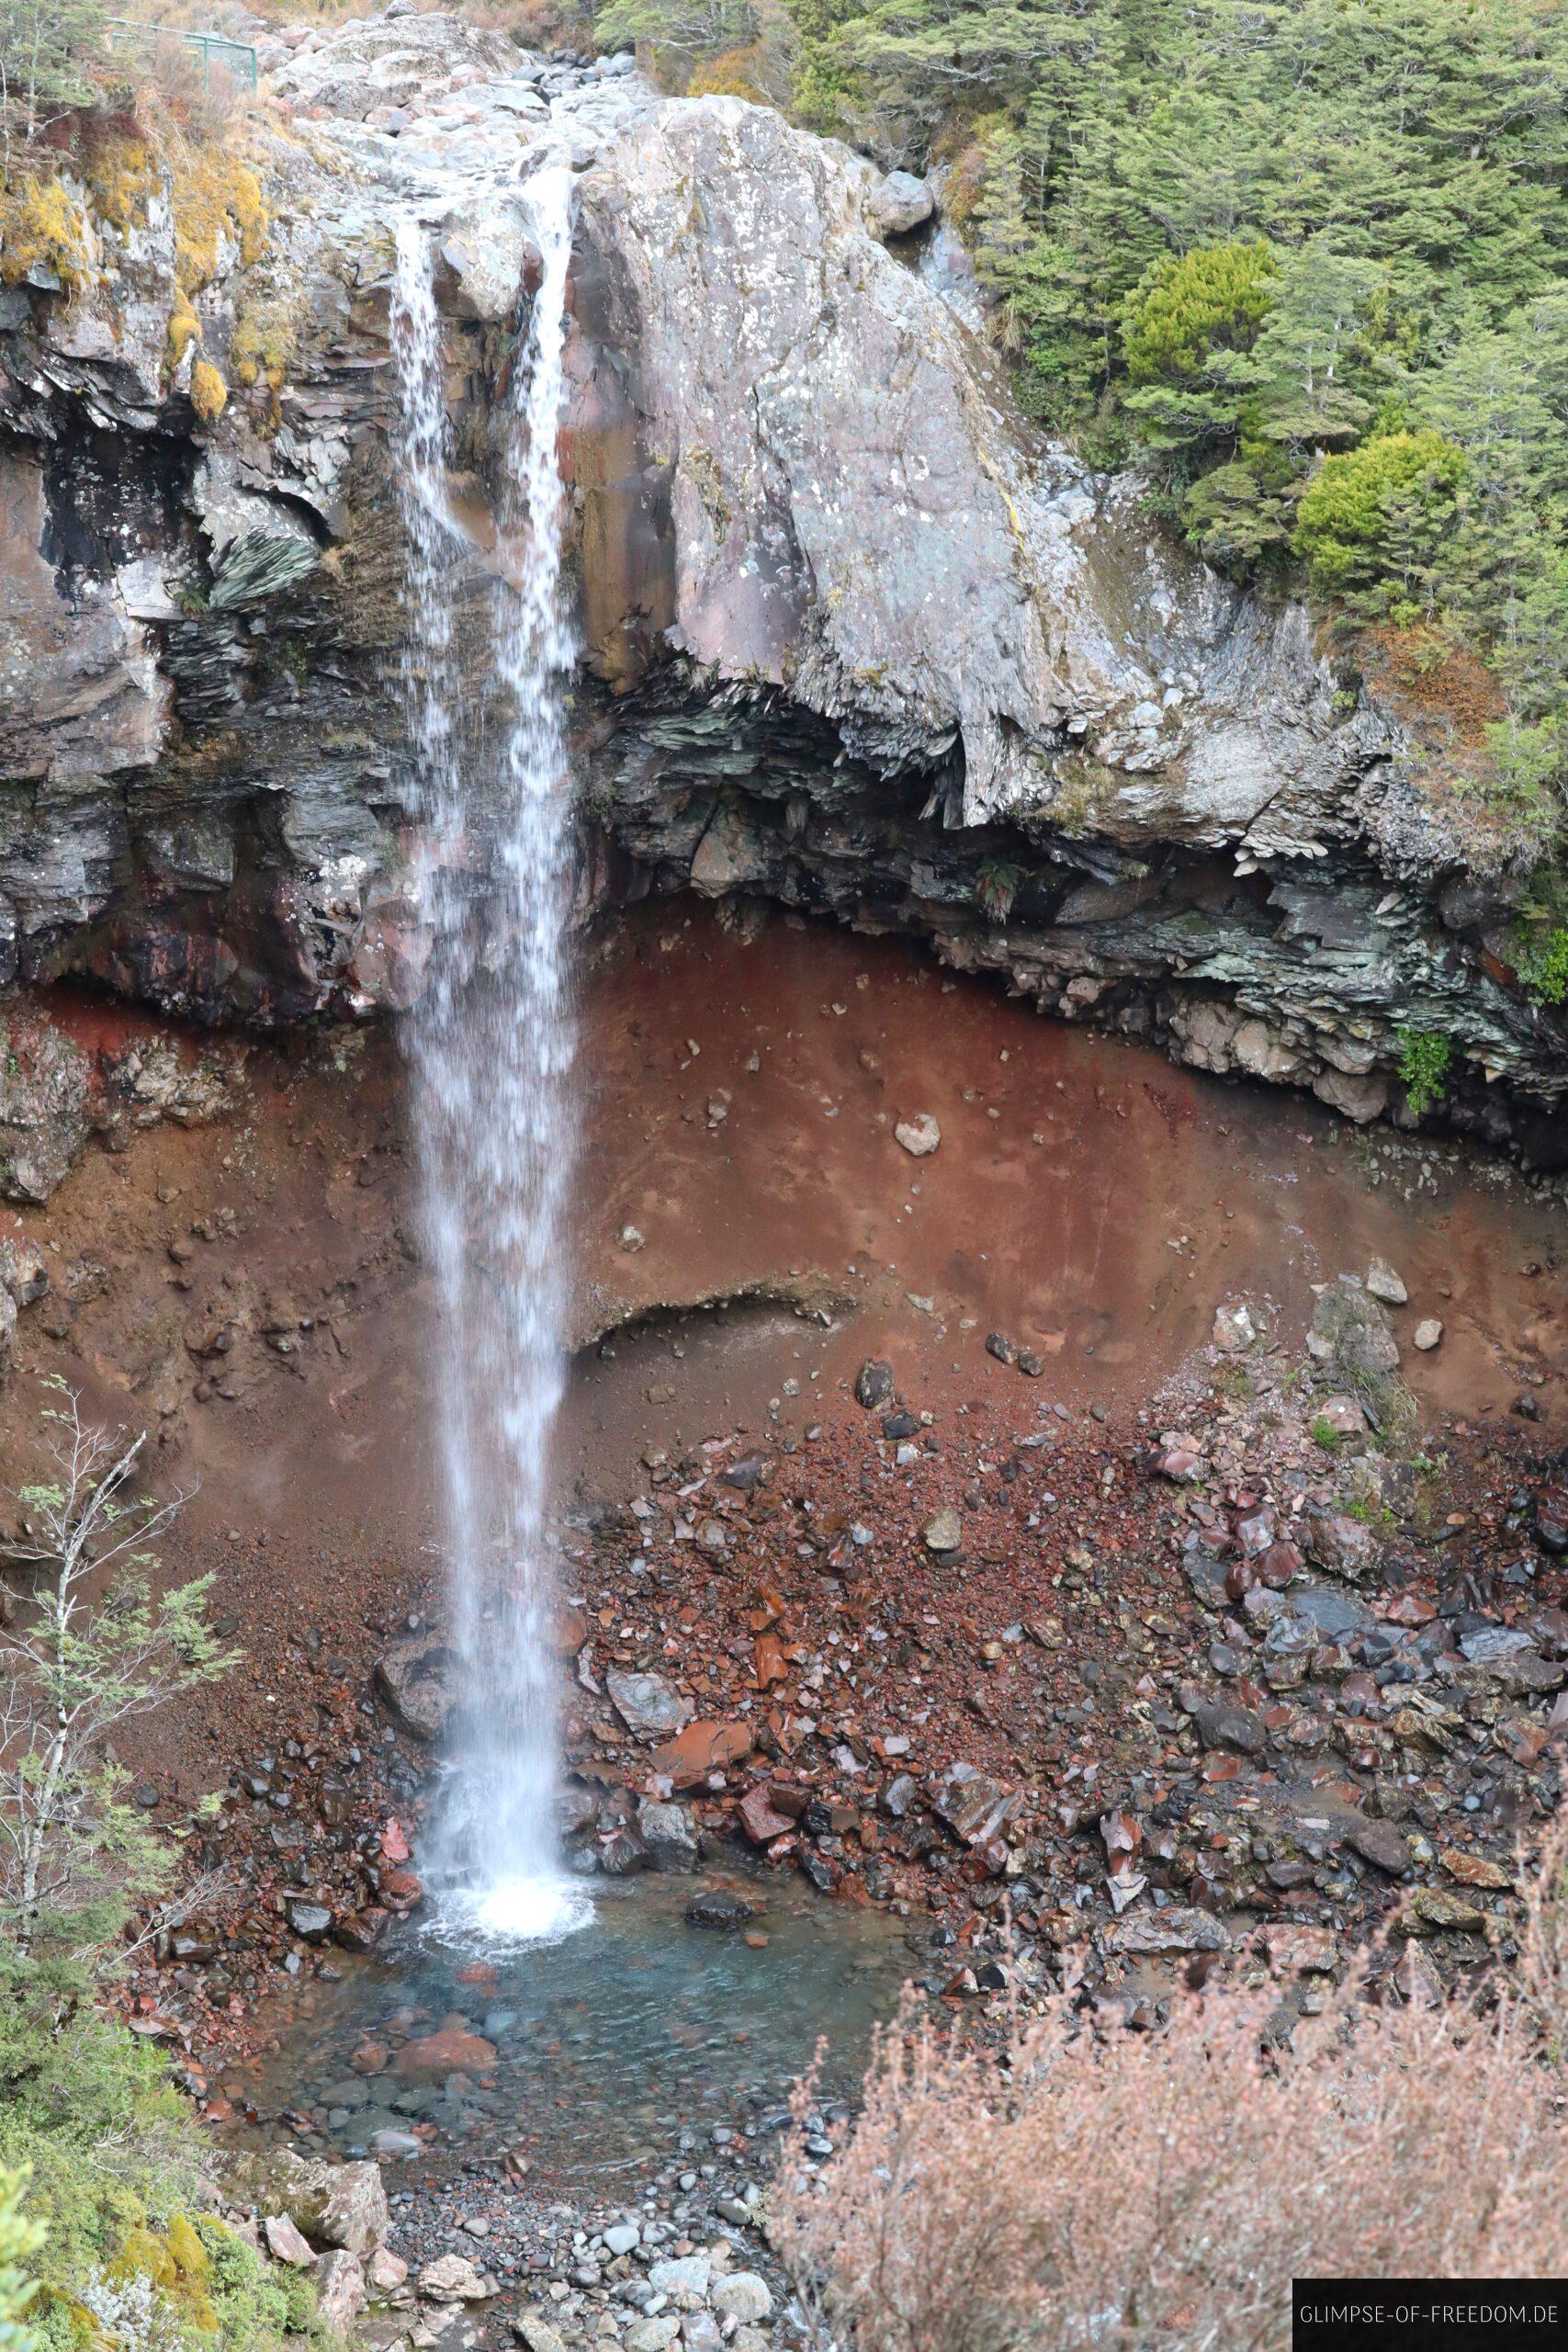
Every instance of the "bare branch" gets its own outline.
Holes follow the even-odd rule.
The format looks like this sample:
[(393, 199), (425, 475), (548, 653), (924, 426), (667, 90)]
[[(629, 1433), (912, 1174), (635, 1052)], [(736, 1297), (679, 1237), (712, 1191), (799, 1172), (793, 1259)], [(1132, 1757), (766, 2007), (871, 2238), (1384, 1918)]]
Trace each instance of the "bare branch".
[(0, 1926), (24, 1956), (43, 1931), (69, 1942), (72, 1920), (118, 1896), (129, 1903), (159, 1891), (170, 1860), (167, 1849), (122, 1803), (123, 1776), (107, 1759), (110, 1739), (124, 1724), (220, 1673), (231, 1662), (212, 1641), (205, 1625), (202, 1583), (154, 1594), (149, 1543), (170, 1525), (185, 1504), (183, 1494), (159, 1503), (135, 1495), (134, 1479), (146, 1438), (85, 1424), (77, 1394), (56, 1383), (62, 1402), (48, 1412), (54, 1478), (22, 1490), (34, 1526), (10, 1555), (35, 1571), (34, 1618), (4, 1645), (9, 1672), (0, 1689)]

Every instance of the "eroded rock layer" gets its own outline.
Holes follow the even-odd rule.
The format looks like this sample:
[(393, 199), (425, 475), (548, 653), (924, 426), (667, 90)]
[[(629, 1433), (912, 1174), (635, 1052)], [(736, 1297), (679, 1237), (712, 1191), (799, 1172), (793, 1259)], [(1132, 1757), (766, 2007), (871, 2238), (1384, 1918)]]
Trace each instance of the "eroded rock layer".
[(582, 669), (572, 724), (586, 813), (581, 906), (687, 886), (925, 935), (954, 965), (996, 972), (1051, 1010), (1148, 1034), (1196, 1066), (1304, 1085), (1355, 1119), (1402, 1107), (1401, 1030), (1450, 1040), (1451, 1111), (1540, 1148), (1568, 1070), (1561, 1019), (1529, 1001), (1506, 966), (1512, 874), (1475, 874), (1395, 717), (1337, 674), (1303, 607), (1269, 608), (1170, 548), (1145, 516), (1136, 481), (1095, 476), (1021, 427), (996, 367), (923, 263), (927, 193), (737, 99), (664, 100), (622, 58), (579, 73), (441, 16), (389, 16), (263, 43), (281, 120), (251, 130), (265, 220), (231, 196), (187, 329), (179, 186), (154, 164), (117, 227), (83, 185), (84, 254), (68, 286), (45, 258), (0, 298), (0, 976), (85, 975), (206, 1021), (278, 1022), (404, 1006), (419, 989), (423, 949), (407, 884), (413, 800), (399, 695), (402, 557), (390, 481), (389, 312), (395, 214), (415, 209), (438, 243), (455, 438), (450, 580), (477, 770), (497, 715), (487, 614), (509, 551), (491, 518), (491, 427), (531, 285), (526, 175), (563, 153), (579, 179), (567, 457)]

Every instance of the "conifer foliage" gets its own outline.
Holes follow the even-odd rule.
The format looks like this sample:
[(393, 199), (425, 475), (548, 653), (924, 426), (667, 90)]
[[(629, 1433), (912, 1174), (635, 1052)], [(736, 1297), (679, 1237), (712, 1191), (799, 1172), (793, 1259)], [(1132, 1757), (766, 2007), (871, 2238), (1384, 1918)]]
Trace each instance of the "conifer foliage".
[[(1272, 593), (1305, 586), (1355, 627), (1424, 630), (1485, 661), (1496, 683), (1497, 784), (1559, 814), (1568, 757), (1568, 8), (1557, 0), (779, 0), (790, 17), (788, 105), (811, 128), (853, 139), (890, 165), (947, 168), (945, 206), (968, 242), (1030, 409), (1098, 463), (1145, 463), (1156, 505), (1205, 558)], [(650, 25), (676, 0), (615, 0), (608, 16)]]

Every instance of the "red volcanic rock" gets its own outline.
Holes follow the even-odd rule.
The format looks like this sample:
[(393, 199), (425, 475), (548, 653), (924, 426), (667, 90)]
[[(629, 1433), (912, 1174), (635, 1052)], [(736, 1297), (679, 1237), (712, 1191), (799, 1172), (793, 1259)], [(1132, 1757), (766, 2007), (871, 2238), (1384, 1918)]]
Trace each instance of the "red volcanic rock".
[(1255, 1562), (1258, 1581), (1270, 1589), (1283, 1590), (1304, 1568), (1303, 1555), (1296, 1544), (1288, 1539), (1280, 1539), (1270, 1544), (1256, 1556)]
[(757, 1687), (764, 1691), (773, 1684), (787, 1680), (788, 1670), (784, 1645), (775, 1633), (769, 1631), (761, 1634), (756, 1640), (754, 1646)]
[(739, 1816), (747, 1834), (755, 1844), (763, 1845), (790, 1831), (792, 1822), (775, 1810), (772, 1803), (769, 1783), (761, 1781), (748, 1791), (739, 1806)]
[(695, 1787), (712, 1771), (725, 1770), (747, 1758), (755, 1744), (752, 1728), (744, 1722), (694, 1722), (651, 1756), (650, 1770), (670, 1779), (675, 1790)]
[(406, 2043), (393, 2060), (392, 2072), (403, 2080), (437, 2082), (455, 2073), (480, 2075), (493, 2065), (498, 2055), (494, 2045), (483, 2038), (455, 2027)]
[(589, 1638), (591, 1630), (588, 1620), (582, 1609), (563, 1601), (555, 1610), (551, 1626), (551, 1641), (558, 1654), (564, 1657), (575, 1657)]
[(333, 1939), (342, 1949), (361, 1953), (372, 1950), (385, 1929), (389, 1914), (379, 1907), (369, 1907), (357, 1913), (338, 1918), (333, 1928)]

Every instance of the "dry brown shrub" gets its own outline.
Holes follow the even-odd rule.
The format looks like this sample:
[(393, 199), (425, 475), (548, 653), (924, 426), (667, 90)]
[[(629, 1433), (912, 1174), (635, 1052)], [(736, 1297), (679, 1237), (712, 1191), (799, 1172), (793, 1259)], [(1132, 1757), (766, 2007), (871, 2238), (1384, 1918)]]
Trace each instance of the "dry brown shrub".
[(254, 39), (254, 26), (244, 11), (223, 4), (223, 0), (125, 0), (107, 57), (107, 67), (130, 87), (138, 122), (156, 135), (181, 130), (199, 140), (215, 141), (226, 136), (236, 116), (254, 111), (255, 100), (243, 62), (216, 47), (204, 51), (197, 36), (214, 36), (248, 46)]
[(596, 53), (597, 46), (593, 35), (593, 7), (588, 0), (461, 0), (456, 13), (479, 28), (504, 31), (527, 50), (548, 52), (564, 49), (580, 53)]
[(1275, 2036), (1280, 1987), (1224, 1988), (1182, 1999), (1159, 2034), (1097, 2033), (1064, 1997), (1014, 2034), (1002, 2061), (915, 2030), (884, 2036), (853, 2136), (813, 2183), (786, 2163), (775, 2198), (780, 2245), (824, 2330), (858, 2352), (1285, 2352), (1292, 2277), (1555, 2277), (1568, 2270), (1568, 2159), (1560, 2066), (1568, 1986), (1567, 1840), (1558, 1832), (1526, 1903), (1518, 1969), (1492, 2004), (1371, 2001), (1365, 1978), (1345, 1984), (1280, 2047)]
[(686, 93), (690, 96), (737, 96), (752, 103), (774, 104), (763, 84), (767, 63), (760, 45), (729, 49), (700, 62), (691, 75)]
[(219, 55), (206, 57), (173, 32), (161, 34), (152, 44), (148, 62), (148, 79), (155, 89), (167, 119), (205, 141), (221, 138), (235, 114), (249, 104), (251, 93)]
[(1404, 629), (1386, 625), (1364, 631), (1363, 650), (1369, 671), (1375, 673), (1384, 688), (1404, 700), (1416, 713), (1443, 725), (1459, 742), (1480, 742), (1506, 708), (1496, 677), (1472, 651), (1431, 624)]

